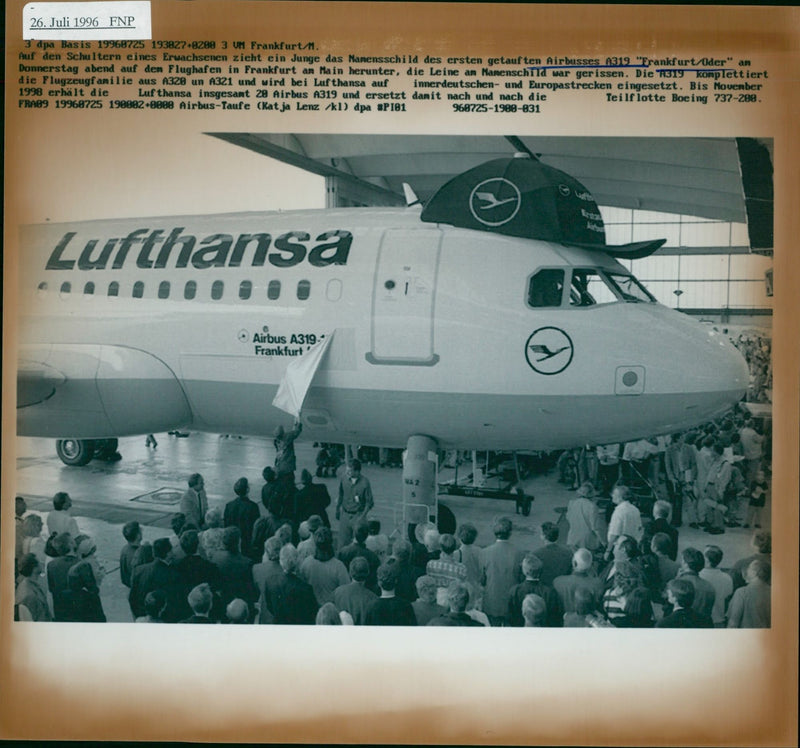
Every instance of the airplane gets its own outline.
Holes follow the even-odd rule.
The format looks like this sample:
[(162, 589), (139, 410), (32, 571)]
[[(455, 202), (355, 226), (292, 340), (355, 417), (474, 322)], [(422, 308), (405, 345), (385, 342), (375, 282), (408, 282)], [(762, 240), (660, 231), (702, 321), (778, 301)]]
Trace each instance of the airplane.
[(17, 434), (57, 439), (58, 454), (67, 465), (84, 465), (96, 454), (116, 450), (116, 437), (180, 430), (267, 436), (292, 418), (273, 402), (288, 374), (305, 377), (294, 413), (314, 441), (404, 448), (419, 440), (423, 462), (433, 449), (512, 451), (543, 451), (620, 442), (688, 429), (721, 415), (741, 399), (750, 380), (746, 363), (724, 334), (658, 302), (617, 258), (646, 256), (664, 243), (662, 239), (615, 247), (607, 246), (600, 212), (585, 186), (525, 154), (477, 166), (447, 183), (423, 206), (406, 190), (410, 207), (337, 209), (104, 220), (22, 227), (20, 284)]

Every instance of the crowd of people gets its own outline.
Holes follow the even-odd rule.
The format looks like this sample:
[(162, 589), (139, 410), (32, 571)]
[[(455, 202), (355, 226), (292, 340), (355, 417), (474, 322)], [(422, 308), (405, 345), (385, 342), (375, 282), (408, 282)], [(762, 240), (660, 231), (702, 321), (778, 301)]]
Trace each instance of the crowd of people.
[[(733, 415), (706, 429), (676, 436), (660, 450), (629, 450), (597, 449), (596, 471), (587, 470), (560, 523), (543, 522), (537, 547), (526, 549), (514, 543), (512, 519), (498, 516), (492, 525), (493, 541), (481, 547), (475, 525), (463, 523), (454, 534), (441, 534), (431, 522), (410, 528), (408, 537), (387, 536), (370, 513), (374, 506), (371, 484), (354, 459), (341, 472), (336, 499), (305, 469), (296, 485), (294, 444), (301, 427), (275, 433), (276, 460), (264, 470), (258, 507), (246, 477), (233, 482), (233, 498), (222, 506), (209, 506), (202, 474), (191, 474), (169, 535), (147, 543), (136, 520), (123, 525), (118, 576), (128, 592), (130, 620), (145, 623), (184, 623), (596, 627), (766, 627), (770, 626), (771, 533), (760, 528), (759, 513), (769, 486), (759, 431), (749, 419)], [(15, 617), (19, 620), (105, 622), (101, 591), (105, 571), (97, 559), (95, 540), (79, 530), (67, 493), (58, 492), (45, 522), (16, 498), (17, 533)], [(682, 523), (716, 534), (731, 526), (755, 524), (752, 556), (725, 560), (722, 548), (710, 542), (700, 549), (679, 543)], [(626, 451), (630, 460), (651, 461), (636, 468), (665, 476), (666, 497), (643, 503), (628, 483), (624, 464)]]

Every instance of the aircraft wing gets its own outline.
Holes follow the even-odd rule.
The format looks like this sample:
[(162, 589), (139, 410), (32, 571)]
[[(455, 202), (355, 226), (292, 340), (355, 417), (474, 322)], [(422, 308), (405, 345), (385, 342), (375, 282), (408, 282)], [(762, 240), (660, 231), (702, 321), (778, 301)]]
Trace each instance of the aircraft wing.
[(333, 331), (314, 345), (300, 357), (291, 361), (287, 367), (272, 404), (276, 407), (298, 418), (308, 391), (327, 350), (333, 336)]

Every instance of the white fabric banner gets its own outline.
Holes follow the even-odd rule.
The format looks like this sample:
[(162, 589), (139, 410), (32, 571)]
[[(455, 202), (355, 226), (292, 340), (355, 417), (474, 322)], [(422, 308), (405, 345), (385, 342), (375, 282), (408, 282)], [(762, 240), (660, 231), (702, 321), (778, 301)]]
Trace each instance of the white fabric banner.
[(306, 396), (317, 370), (332, 339), (334, 333), (331, 332), (313, 346), (300, 357), (291, 361), (287, 367), (272, 404), (276, 407), (298, 418)]

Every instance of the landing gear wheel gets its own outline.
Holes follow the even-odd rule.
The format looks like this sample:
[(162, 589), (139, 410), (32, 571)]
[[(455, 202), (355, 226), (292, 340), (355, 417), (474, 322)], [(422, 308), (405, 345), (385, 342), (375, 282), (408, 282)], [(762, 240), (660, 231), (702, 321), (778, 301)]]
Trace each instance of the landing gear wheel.
[(56, 450), (59, 457), (63, 463), (69, 466), (84, 466), (91, 460), (94, 455), (95, 449), (95, 440), (62, 439), (56, 441)]
[(118, 445), (118, 439), (114, 438), (109, 439), (97, 440), (95, 444), (94, 458), (108, 462), (114, 462), (121, 459), (121, 454), (117, 451)]

